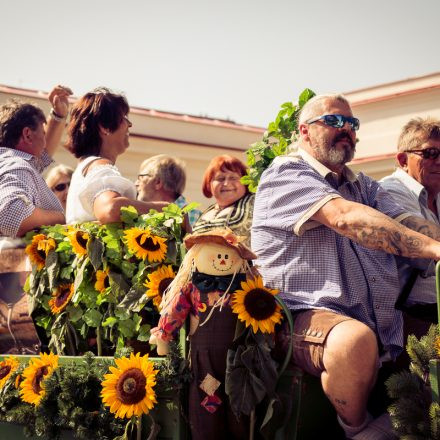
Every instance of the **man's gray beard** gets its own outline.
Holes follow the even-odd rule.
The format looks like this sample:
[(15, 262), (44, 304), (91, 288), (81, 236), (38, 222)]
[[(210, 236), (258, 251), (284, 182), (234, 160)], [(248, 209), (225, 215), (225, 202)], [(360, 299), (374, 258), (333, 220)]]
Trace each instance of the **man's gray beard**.
[(321, 146), (315, 149), (316, 155), (316, 159), (320, 161), (321, 163), (333, 166), (339, 166), (344, 165), (349, 162), (353, 159), (355, 153), (355, 149), (348, 146), (344, 146), (342, 150), (336, 148), (333, 144), (328, 150)]

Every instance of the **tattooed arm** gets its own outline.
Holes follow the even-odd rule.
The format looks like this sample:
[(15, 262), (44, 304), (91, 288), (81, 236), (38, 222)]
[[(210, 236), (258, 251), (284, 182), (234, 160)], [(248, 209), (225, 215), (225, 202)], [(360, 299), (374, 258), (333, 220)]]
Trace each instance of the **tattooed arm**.
[(406, 218), (400, 222), (402, 224), (411, 229), (434, 239), (435, 240), (440, 241), (440, 227), (434, 223), (423, 218), (414, 215)]
[[(336, 232), (370, 249), (382, 250), (388, 253), (414, 258), (426, 258), (440, 260), (440, 242), (414, 230), (410, 229), (378, 211), (365, 205), (340, 198), (336, 198), (329, 201), (312, 216), (313, 219), (327, 226)], [(428, 223), (420, 219), (419, 229), (426, 227)], [(417, 223), (417, 217), (411, 217), (413, 223)]]

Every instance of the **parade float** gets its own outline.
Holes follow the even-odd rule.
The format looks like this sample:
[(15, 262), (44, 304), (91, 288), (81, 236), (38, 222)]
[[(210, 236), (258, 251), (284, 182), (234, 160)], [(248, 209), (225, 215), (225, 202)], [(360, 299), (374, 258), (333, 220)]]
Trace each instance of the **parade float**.
[[(121, 209), (121, 223), (102, 225), (93, 222), (67, 226), (59, 225), (43, 228), (26, 236), (26, 250), (15, 250), (23, 256), (27, 255), (32, 265), (32, 270), (23, 286), (28, 307), (39, 336), (42, 354), (24, 355), (29, 352), (14, 338), (15, 355), (0, 355), (0, 437), (5, 439), (36, 438), (66, 438), (124, 440), (135, 439), (188, 439), (187, 419), (185, 413), (185, 392), (191, 377), (187, 362), (185, 331), (181, 332), (180, 342), (171, 344), (167, 357), (159, 357), (149, 344), (150, 330), (158, 321), (161, 296), (176, 275), (185, 253), (182, 230), (183, 215), (193, 207), (181, 209), (172, 203), (160, 213), (153, 211), (141, 216), (131, 207)], [(257, 431), (265, 439), (303, 439), (316, 428), (316, 413), (320, 414), (322, 432), (334, 436), (340, 435), (334, 411), (322, 393), (319, 381), (288, 365), (290, 354), (272, 361), (266, 354), (273, 349), (271, 332), (262, 333), (242, 304), (239, 311), (240, 337), (234, 347), (235, 368), (232, 372), (236, 386), (229, 389), (236, 411), (250, 416), (252, 422), (251, 439)], [(297, 133), (297, 115), (301, 108), (315, 93), (306, 88), (300, 95), (297, 104), (284, 103), (275, 121), (270, 123), (261, 141), (251, 145), (247, 152), (249, 172), (241, 181), (255, 192), (260, 176), (276, 156), (287, 152)], [(250, 368), (243, 353), (253, 353), (256, 361), (263, 352), (273, 374), (266, 374), (264, 364)], [(22, 258), (12, 257), (18, 268), (6, 267), (4, 273), (24, 272)], [(277, 296), (277, 305), (284, 309), (284, 316), (291, 326), (290, 315)], [(265, 287), (254, 280), (253, 288), (244, 286), (246, 291), (261, 290)], [(261, 393), (262, 382), (267, 389)]]

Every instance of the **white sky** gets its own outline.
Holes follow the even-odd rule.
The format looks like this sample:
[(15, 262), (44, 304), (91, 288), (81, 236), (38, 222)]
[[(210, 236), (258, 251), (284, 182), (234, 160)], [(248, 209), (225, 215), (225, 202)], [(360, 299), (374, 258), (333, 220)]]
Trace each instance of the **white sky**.
[(125, 93), (131, 105), (166, 111), (229, 119), (239, 123), (265, 127), (274, 118), (283, 102), (294, 99), (306, 86), (318, 93), (346, 91), (440, 71), (440, 0), (278, 0), (71, 0), (0, 0), (0, 84), (48, 91), (57, 83), (69, 85), (78, 96), (97, 86), (106, 86)]

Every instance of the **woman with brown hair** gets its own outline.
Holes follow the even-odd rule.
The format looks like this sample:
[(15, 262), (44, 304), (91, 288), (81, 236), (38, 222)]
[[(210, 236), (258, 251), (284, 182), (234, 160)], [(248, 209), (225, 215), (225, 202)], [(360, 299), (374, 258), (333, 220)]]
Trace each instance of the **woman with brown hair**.
[(86, 94), (76, 102), (71, 111), (71, 119), (68, 129), (68, 147), (80, 161), (72, 177), (71, 185), (67, 200), (66, 215), (66, 223), (74, 223), (97, 220), (103, 223), (115, 222), (120, 220), (120, 207), (132, 205), (141, 213), (146, 213), (151, 209), (161, 210), (168, 203), (162, 202), (144, 202), (136, 200), (136, 187), (129, 179), (123, 177), (115, 165), (118, 156), (125, 152), (129, 145), (129, 130), (132, 125), (127, 116), (129, 112), (129, 106), (125, 97), (114, 93), (105, 88), (100, 88)]
[(247, 171), (246, 166), (238, 159), (229, 155), (221, 155), (213, 158), (207, 168), (204, 174), (202, 188), (203, 194), (209, 198), (214, 197), (216, 202), (208, 207), (199, 218), (193, 227), (193, 233), (205, 232), (209, 230), (228, 226), (236, 235), (247, 236), (245, 244), (250, 246), (250, 231), (251, 227), (254, 202), (254, 194), (250, 194), (248, 188), (240, 182), (241, 177), (245, 175)]

